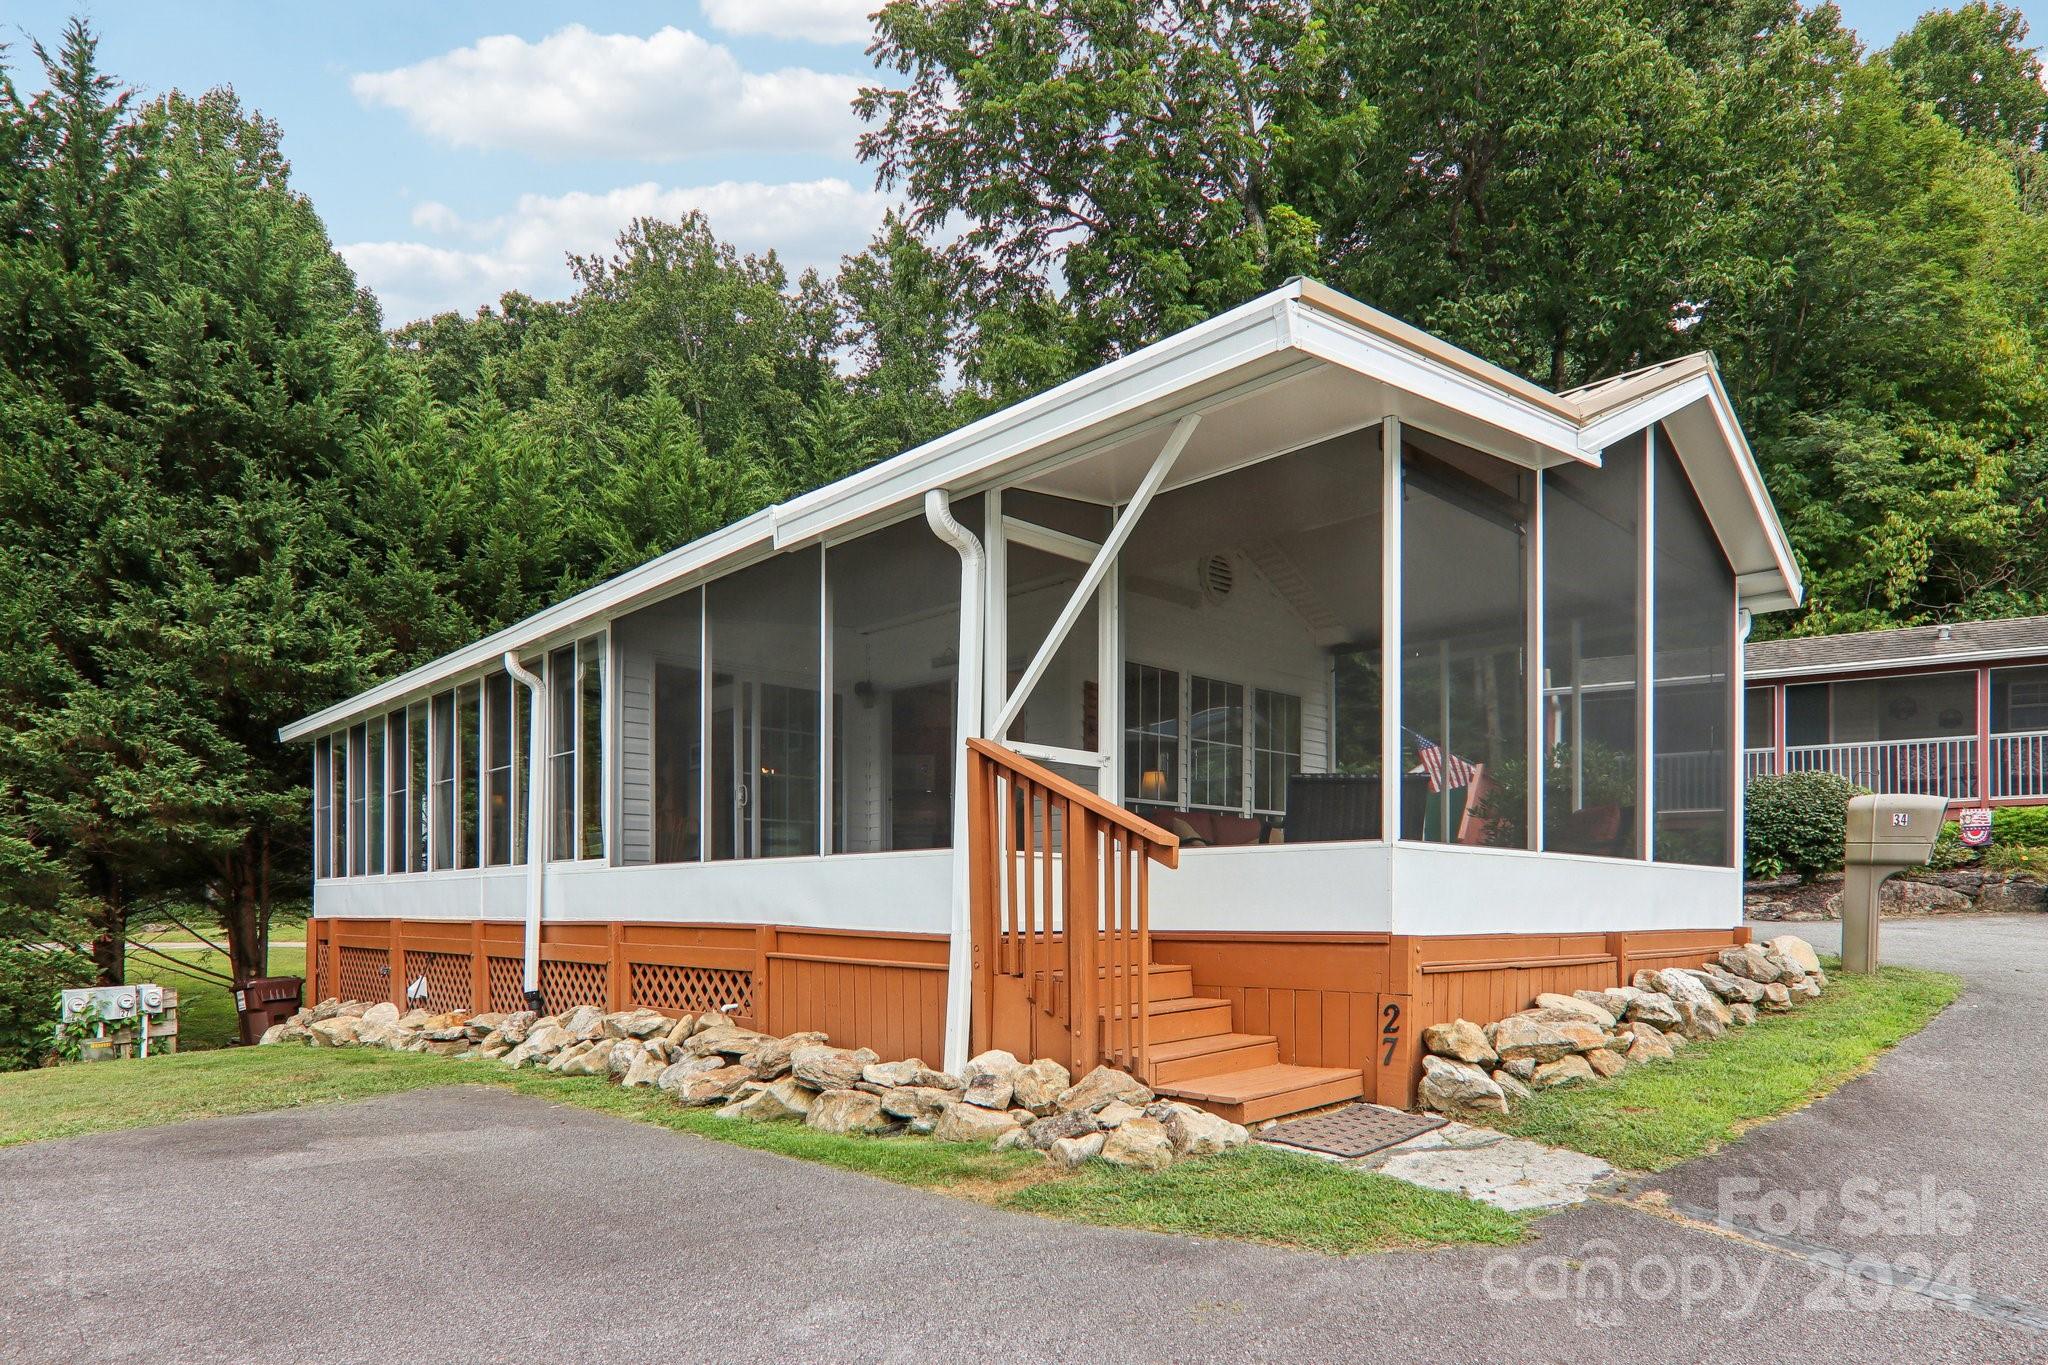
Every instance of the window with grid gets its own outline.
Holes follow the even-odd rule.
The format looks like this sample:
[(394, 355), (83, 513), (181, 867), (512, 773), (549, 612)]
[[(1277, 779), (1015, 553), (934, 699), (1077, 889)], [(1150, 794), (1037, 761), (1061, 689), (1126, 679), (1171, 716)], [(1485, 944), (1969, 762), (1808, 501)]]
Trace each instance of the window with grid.
[(331, 856), (331, 831), (333, 823), (332, 790), (330, 774), (332, 759), (330, 738), (322, 737), (316, 741), (314, 751), (314, 842), (315, 876), (321, 878), (333, 876), (334, 867)]
[(366, 726), (358, 724), (349, 731), (347, 747), (348, 824), (349, 873), (356, 876), (364, 875), (367, 870), (366, 820), (368, 807), (366, 775)]
[(1124, 776), (1126, 801), (1179, 805), (1180, 796), (1180, 675), (1175, 671), (1138, 663), (1126, 663), (1124, 718)]
[(760, 835), (762, 856), (784, 856), (817, 852), (818, 816), (819, 697), (815, 690), (765, 683), (760, 687), (759, 764)]
[(1188, 698), (1188, 803), (1195, 806), (1236, 811), (1242, 809), (1245, 749), (1245, 686), (1241, 684), (1191, 675)]
[(512, 757), (515, 744), (512, 678), (502, 673), (486, 678), (484, 690), (485, 711), (484, 768), (486, 825), (485, 866), (503, 866), (512, 862), (512, 826), (517, 817), (516, 798), (512, 777)]
[(409, 756), (408, 710), (400, 709), (387, 716), (387, 854), (389, 871), (407, 872), (411, 841), (408, 831), (410, 808), (409, 782), (412, 768)]
[(366, 871), (371, 874), (385, 873), (385, 802), (386, 767), (385, 726), (383, 717), (367, 722), (367, 770), (365, 785), (367, 802), (366, 825), (367, 858)]
[(1253, 808), (1256, 813), (1285, 814), (1288, 779), (1301, 768), (1301, 699), (1294, 695), (1257, 688), (1254, 693), (1253, 724)]
[(549, 657), (547, 678), (550, 716), (548, 733), (550, 858), (562, 860), (576, 857), (576, 759), (577, 725), (576, 652), (573, 645), (554, 650)]
[(456, 737), (458, 784), (456, 795), (456, 867), (468, 869), (479, 866), (480, 717), (481, 691), (479, 684), (471, 683), (458, 688), (456, 703)]
[(445, 692), (431, 698), (431, 843), (433, 868), (439, 870), (453, 867), (455, 840), (456, 771), (455, 696), (453, 692)]

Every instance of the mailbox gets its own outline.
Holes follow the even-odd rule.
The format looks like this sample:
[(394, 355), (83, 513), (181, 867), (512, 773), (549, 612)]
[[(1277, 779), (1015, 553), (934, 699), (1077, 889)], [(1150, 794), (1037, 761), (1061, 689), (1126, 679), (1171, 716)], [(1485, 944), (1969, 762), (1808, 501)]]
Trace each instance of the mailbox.
[(1872, 972), (1877, 969), (1881, 886), (1886, 879), (1907, 868), (1925, 865), (1931, 856), (1948, 807), (1944, 797), (1900, 794), (1876, 794), (1853, 797), (1848, 803), (1844, 857), (1845, 882), (1842, 897), (1842, 966), (1848, 972)]

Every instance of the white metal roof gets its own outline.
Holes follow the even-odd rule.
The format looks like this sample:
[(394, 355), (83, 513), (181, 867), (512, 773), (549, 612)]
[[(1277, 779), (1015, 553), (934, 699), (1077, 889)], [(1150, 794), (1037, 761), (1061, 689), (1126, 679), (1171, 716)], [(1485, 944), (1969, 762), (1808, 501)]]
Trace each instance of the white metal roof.
[(1597, 465), (1607, 445), (1663, 420), (1736, 569), (1745, 604), (1759, 611), (1795, 605), (1801, 596), (1798, 570), (1712, 361), (1697, 355), (1559, 395), (1319, 284), (1299, 279), (1227, 312), (850, 476), (749, 516), (447, 655), (283, 728), (281, 739), (303, 739), (415, 698), (494, 665), (504, 652), (545, 648), (633, 608), (783, 549), (844, 536), (909, 513), (931, 488), (961, 494), (1017, 482), (1111, 502), (1121, 500), (1171, 423), (1191, 411), (1248, 413), (1238, 425), (1209, 418), (1182, 463), (1192, 470), (1226, 459), (1253, 431), (1264, 450), (1279, 451), (1392, 413), (1532, 468), (1574, 461)]

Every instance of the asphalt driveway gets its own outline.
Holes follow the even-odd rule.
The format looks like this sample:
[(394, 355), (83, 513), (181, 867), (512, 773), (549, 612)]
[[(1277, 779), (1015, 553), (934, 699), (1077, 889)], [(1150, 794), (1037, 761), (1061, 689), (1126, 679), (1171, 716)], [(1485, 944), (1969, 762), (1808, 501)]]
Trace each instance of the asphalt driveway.
[[(1924, 1235), (1865, 1226), (1836, 1207), (1746, 1239), (1608, 1204), (1546, 1218), (1526, 1248), (1332, 1259), (1271, 1248), (1054, 1224), (479, 1086), (23, 1146), (0, 1154), (0, 1355), (6, 1361), (299, 1359), (308, 1361), (923, 1360), (957, 1354), (1031, 1360), (1615, 1359), (1757, 1360), (2036, 1359), (2048, 1353), (2048, 1243), (2032, 1217), (2042, 1202), (2033, 1138), (2046, 1118), (2027, 1026), (2048, 983), (2048, 918), (1886, 925), (1891, 956), (1965, 972), (1966, 998), (1862, 1081), (1710, 1158), (1649, 1183), (1686, 1207), (1712, 1211), (1723, 1178), (1838, 1202), (1842, 1180), (1872, 1174), (1878, 1198), (1902, 1188), (1968, 1196), (1971, 1210)], [(1825, 1262), (1862, 1252), (1884, 1258), (1846, 1278)], [(1945, 1303), (1958, 1273), (1990, 1303)], [(1912, 1257), (1932, 1252), (1936, 1277), (1911, 1284)]]

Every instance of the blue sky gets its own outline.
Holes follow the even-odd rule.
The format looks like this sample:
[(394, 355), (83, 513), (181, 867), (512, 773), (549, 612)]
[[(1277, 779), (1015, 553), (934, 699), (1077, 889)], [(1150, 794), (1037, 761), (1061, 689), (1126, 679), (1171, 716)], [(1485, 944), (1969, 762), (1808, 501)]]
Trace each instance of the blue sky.
[[(359, 276), (379, 293), (390, 325), (445, 308), (472, 309), (512, 287), (551, 297), (568, 291), (563, 253), (601, 251), (632, 216), (704, 209), (718, 233), (749, 251), (775, 247), (793, 267), (831, 264), (866, 241), (888, 203), (851, 150), (857, 127), (845, 100), (874, 71), (865, 56), (867, 11), (880, 0), (709, 0), (576, 6), (509, 0), (351, 0), (350, 4), (233, 0), (171, 5), (158, 0), (99, 0), (83, 9), (101, 34), (103, 67), (144, 92), (232, 85), (247, 104), (280, 122), (297, 186), (310, 195)], [(0, 27), (9, 65), (31, 86), (29, 37), (55, 43), (77, 0), (11, 0)], [(1842, 8), (1867, 41), (1881, 46), (1929, 5), (1918, 0), (1850, 0)], [(2021, 6), (2040, 28), (2048, 0)]]

